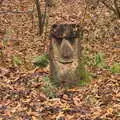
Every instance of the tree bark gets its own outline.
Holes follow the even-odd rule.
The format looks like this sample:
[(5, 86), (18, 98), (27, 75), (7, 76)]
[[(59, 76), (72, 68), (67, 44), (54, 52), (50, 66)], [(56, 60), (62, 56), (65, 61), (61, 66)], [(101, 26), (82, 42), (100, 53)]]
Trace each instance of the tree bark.
[(116, 11), (116, 15), (117, 13), (118, 18), (120, 18), (120, 10), (117, 3), (117, 0), (114, 0), (114, 4)]
[(39, 0), (35, 0), (35, 2), (37, 9), (38, 16), (39, 26), (39, 35), (41, 36), (43, 32), (42, 17), (41, 11), (40, 8), (40, 4)]

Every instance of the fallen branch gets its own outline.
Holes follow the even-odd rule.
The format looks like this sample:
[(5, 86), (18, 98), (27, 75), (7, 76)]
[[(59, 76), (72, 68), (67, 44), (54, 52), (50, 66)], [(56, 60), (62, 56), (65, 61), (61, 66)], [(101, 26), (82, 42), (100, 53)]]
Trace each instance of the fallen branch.
[(101, 3), (105, 5), (108, 9), (112, 11), (116, 14), (119, 19), (120, 17), (120, 10), (117, 3), (117, 0), (114, 0), (114, 7), (111, 6), (106, 3), (105, 0), (100, 0)]
[(0, 11), (0, 14), (9, 14), (7, 13), (16, 14), (20, 14), (21, 13), (23, 14), (26, 13), (24, 14), (29, 13), (33, 13), (33, 11)]

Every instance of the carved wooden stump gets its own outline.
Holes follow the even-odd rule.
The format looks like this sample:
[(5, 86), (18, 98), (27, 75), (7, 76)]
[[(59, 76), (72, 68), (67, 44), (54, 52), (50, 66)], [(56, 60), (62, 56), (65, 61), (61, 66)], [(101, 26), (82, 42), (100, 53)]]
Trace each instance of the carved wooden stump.
[(79, 79), (80, 81), (80, 76), (78, 72), (77, 71), (80, 59), (81, 51), (80, 41), (81, 30), (79, 25), (73, 24), (54, 24), (51, 29), (50, 36), (50, 41), (51, 39), (50, 46), (50, 66), (51, 76), (52, 80), (56, 83), (59, 83), (59, 85), (63, 85), (72, 86), (78, 84)]

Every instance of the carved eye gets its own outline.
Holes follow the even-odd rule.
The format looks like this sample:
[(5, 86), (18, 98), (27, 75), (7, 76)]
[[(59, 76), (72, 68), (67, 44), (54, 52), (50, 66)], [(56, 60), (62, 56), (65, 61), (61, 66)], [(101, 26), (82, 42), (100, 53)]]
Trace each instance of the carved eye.
[(61, 44), (63, 39), (61, 38), (57, 38), (56, 40), (58, 44)]
[(69, 38), (68, 41), (72, 44), (74, 44), (75, 41), (74, 38)]
[(57, 24), (53, 24), (52, 27), (54, 30), (57, 26)]

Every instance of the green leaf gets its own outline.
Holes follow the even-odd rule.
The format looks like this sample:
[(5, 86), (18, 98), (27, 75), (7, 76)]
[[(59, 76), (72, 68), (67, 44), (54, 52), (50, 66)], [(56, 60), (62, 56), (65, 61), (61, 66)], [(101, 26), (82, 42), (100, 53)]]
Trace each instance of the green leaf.
[(80, 77), (79, 85), (82, 86), (86, 85), (90, 83), (92, 77), (90, 73), (86, 70), (85, 65), (85, 64), (81, 62), (82, 63), (79, 63), (78, 67), (76, 73), (77, 71), (77, 75), (81, 76)]
[(13, 65), (17, 66), (22, 64), (22, 61), (20, 60), (21, 59), (16, 56), (13, 56)]
[(110, 67), (110, 71), (113, 73), (120, 73), (120, 63), (115, 63)]
[(102, 53), (97, 53), (95, 56), (95, 64), (94, 65), (98, 67), (102, 68), (106, 67), (104, 60), (104, 54)]
[(43, 78), (44, 84), (43, 88), (42, 86), (42, 90), (49, 98), (53, 98), (56, 97), (56, 88), (52, 83), (49, 77), (47, 76)]
[(43, 54), (45, 55), (38, 56), (34, 58), (32, 62), (33, 62), (34, 65), (42, 68), (47, 66), (49, 63), (49, 59), (47, 54)]

